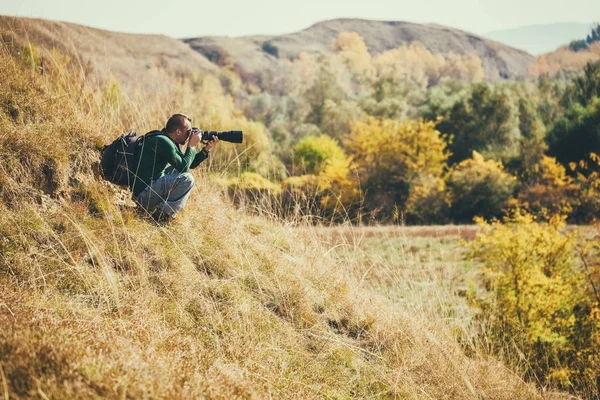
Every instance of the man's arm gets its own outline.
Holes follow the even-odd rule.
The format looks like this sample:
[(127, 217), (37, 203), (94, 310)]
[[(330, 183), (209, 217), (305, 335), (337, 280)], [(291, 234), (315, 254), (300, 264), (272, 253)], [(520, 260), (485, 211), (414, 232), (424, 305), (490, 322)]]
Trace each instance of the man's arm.
[(200, 152), (197, 153), (191, 165), (190, 164), (190, 169), (193, 169), (197, 167), (205, 160), (209, 157), (209, 153), (219, 140), (217, 137), (213, 137)]
[(192, 147), (188, 147), (185, 153), (181, 152), (176, 144), (169, 138), (165, 137), (157, 147), (157, 155), (168, 161), (178, 172), (187, 172), (195, 158), (197, 152)]
[(192, 169), (196, 168), (204, 161), (209, 157), (209, 152), (207, 151), (202, 150), (196, 154), (194, 159), (189, 168)]

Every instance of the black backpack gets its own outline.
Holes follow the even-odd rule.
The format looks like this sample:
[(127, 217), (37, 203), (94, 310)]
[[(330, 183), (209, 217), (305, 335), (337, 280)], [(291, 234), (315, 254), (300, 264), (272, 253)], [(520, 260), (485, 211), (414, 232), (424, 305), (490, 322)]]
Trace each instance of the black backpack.
[(135, 160), (137, 152), (142, 146), (145, 138), (162, 134), (162, 131), (152, 131), (142, 136), (136, 136), (136, 131), (132, 131), (127, 134), (123, 134), (110, 144), (105, 146), (102, 152), (101, 165), (103, 177), (107, 180), (115, 184), (122, 186), (129, 186), (133, 180), (136, 172)]

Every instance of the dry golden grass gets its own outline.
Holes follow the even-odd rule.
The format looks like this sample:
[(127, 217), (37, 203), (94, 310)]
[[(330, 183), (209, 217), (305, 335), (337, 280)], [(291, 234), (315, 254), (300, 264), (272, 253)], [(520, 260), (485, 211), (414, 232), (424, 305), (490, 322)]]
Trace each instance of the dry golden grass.
[(155, 80), (167, 80), (171, 83), (176, 83), (178, 79), (187, 74), (200, 71), (204, 72), (217, 69), (214, 64), (180, 40), (161, 35), (128, 34), (97, 29), (75, 24), (37, 19), (0, 16), (0, 37), (17, 45), (22, 46), (32, 43), (40, 49), (49, 52), (58, 48), (62, 53), (81, 60), (82, 67), (92, 70), (103, 81), (114, 75), (122, 85), (132, 88), (142, 86), (149, 92), (156, 90)]
[(149, 125), (153, 109), (144, 103), (131, 108), (136, 115), (106, 107), (107, 95), (75, 75), (65, 80), (66, 69), (40, 75), (1, 49), (0, 60), (0, 395), (6, 398), (298, 398), (525, 399), (566, 397), (559, 394), (539, 392), (494, 360), (478, 352), (477, 344), (469, 343), (468, 320), (470, 312), (455, 289), (461, 265), (447, 258), (442, 240), (429, 238), (439, 249), (395, 244), (392, 235), (373, 236), (379, 246), (361, 247), (361, 237), (370, 235), (359, 228), (341, 228), (335, 242), (324, 238), (323, 229), (252, 216), (232, 206), (202, 171), (197, 173), (198, 182), (186, 209), (171, 226), (159, 226), (135, 210), (126, 193), (102, 181), (97, 174), (98, 154), (94, 144), (110, 141), (127, 120)]

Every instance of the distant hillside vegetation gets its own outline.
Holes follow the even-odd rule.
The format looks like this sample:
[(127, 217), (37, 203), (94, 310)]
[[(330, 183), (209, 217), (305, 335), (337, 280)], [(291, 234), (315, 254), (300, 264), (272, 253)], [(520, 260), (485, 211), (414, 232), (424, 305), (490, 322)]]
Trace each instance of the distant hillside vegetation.
[(302, 51), (312, 54), (332, 53), (332, 44), (341, 32), (356, 32), (363, 38), (371, 54), (376, 54), (417, 41), (422, 43), (432, 53), (446, 55), (451, 52), (461, 55), (476, 54), (482, 61), (487, 80), (495, 80), (501, 78), (518, 78), (526, 76), (528, 64), (536, 63), (534, 57), (524, 51), (515, 49), (470, 33), (433, 24), (418, 24), (399, 21), (379, 21), (356, 19), (337, 19), (318, 23), (300, 32), (277, 36), (251, 36), (238, 38), (220, 37), (198, 37), (184, 40), (193, 48), (215, 62), (224, 65), (233, 61), (243, 70), (250, 73), (255, 73), (278, 65), (279, 60), (296, 58)]
[(587, 30), (577, 37), (573, 37), (568, 43), (561, 46), (553, 51), (543, 54), (537, 57), (537, 64), (530, 67), (530, 75), (537, 76), (541, 76), (547, 74), (554, 75), (561, 71), (568, 71), (572, 72), (582, 70), (588, 63), (600, 60), (600, 40), (598, 39), (600, 32), (600, 27), (591, 23)]

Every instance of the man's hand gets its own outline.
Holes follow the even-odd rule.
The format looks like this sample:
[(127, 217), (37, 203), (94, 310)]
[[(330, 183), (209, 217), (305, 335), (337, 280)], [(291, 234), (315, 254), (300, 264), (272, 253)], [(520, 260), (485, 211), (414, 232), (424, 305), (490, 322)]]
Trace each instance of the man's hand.
[(194, 147), (200, 142), (201, 138), (201, 131), (192, 131), (192, 133), (190, 135), (188, 145), (190, 147)]
[(212, 138), (206, 145), (203, 149), (204, 150), (205, 150), (208, 152), (217, 144), (219, 140), (218, 137), (214, 136)]

